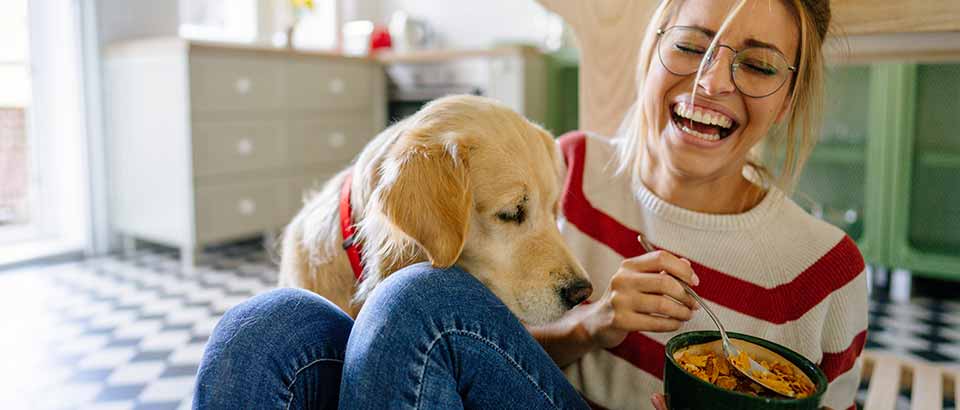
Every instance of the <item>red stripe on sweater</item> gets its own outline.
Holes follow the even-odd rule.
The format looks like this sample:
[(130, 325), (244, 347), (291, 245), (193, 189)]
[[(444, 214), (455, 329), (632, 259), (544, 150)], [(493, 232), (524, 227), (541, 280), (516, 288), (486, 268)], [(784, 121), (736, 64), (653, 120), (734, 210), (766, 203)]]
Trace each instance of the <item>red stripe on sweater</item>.
[(641, 333), (635, 332), (631, 332), (620, 345), (608, 350), (615, 355), (627, 361), (636, 367), (662, 380), (665, 361), (665, 346), (657, 341)]
[[(818, 304), (831, 293), (845, 285), (863, 272), (865, 265), (854, 242), (845, 235), (832, 249), (790, 282), (768, 289), (705, 266), (691, 260), (694, 269), (702, 281), (711, 284), (697, 289), (700, 296), (744, 314), (776, 324), (782, 324), (799, 318)], [(586, 152), (586, 135), (581, 132), (573, 132), (561, 137), (559, 142), (567, 163), (568, 171), (562, 203), (564, 217), (585, 234), (615, 251), (625, 258), (636, 256), (645, 253), (637, 240), (637, 232), (625, 226), (610, 216), (593, 207), (582, 191)]]
[(864, 347), (868, 331), (864, 330), (855, 336), (848, 347), (843, 351), (835, 353), (824, 352), (821, 362), (819, 366), (824, 372), (830, 382), (851, 369), (860, 355)]

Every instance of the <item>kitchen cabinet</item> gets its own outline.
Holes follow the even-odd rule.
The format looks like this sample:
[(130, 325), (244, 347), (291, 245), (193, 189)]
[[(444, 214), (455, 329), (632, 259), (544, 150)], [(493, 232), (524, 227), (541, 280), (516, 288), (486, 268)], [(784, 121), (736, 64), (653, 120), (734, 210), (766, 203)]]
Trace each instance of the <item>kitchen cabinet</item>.
[(193, 268), (197, 251), (203, 246), (262, 234), (272, 238), (301, 207), (304, 191), (316, 186), (346, 166), (386, 124), (385, 76), (382, 67), (372, 59), (211, 44), (172, 39), (146, 39), (112, 45), (106, 52), (105, 74), (111, 183), (111, 224), (129, 245), (141, 239), (179, 248), (184, 270)]
[(879, 63), (867, 65), (836, 66), (829, 69), (825, 123), (821, 140), (808, 163), (795, 196), (797, 202), (848, 232), (859, 244), (867, 261), (877, 265), (907, 270), (916, 275), (960, 281), (960, 129), (960, 63)]

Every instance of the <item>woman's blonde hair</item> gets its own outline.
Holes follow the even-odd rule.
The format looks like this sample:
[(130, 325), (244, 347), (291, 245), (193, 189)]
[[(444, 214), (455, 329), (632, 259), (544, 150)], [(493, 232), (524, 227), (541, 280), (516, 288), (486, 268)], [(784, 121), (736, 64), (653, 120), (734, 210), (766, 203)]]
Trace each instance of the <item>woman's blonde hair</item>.
[[(774, 127), (770, 135), (754, 148), (748, 156), (747, 163), (763, 186), (771, 182), (788, 193), (792, 192), (805, 162), (816, 144), (821, 124), (824, 74), (822, 46), (829, 27), (831, 15), (828, 0), (767, 0), (772, 1), (784, 1), (793, 11), (799, 23), (800, 38), (798, 67), (790, 82), (789, 110), (787, 114), (785, 127)], [(618, 131), (616, 141), (618, 149), (616, 163), (619, 173), (629, 172), (635, 186), (641, 185), (640, 172), (644, 137), (650, 130), (642, 105), (637, 100), (626, 115)], [(654, 12), (649, 23), (639, 52), (636, 76), (638, 99), (642, 98), (646, 75), (653, 57), (658, 39), (657, 30), (662, 29), (677, 11), (683, 0), (662, 0)], [(740, 0), (728, 14), (710, 47), (716, 47), (718, 39), (747, 0)], [(769, 158), (783, 158), (776, 176), (764, 163)], [(703, 66), (697, 73), (697, 79), (702, 73)]]

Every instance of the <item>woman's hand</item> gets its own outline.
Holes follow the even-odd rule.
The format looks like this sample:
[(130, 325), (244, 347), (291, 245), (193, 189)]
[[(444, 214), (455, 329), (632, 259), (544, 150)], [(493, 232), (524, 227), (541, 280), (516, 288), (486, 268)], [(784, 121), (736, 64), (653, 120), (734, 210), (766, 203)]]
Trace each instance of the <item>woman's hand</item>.
[(669, 410), (667, 405), (665, 396), (662, 394), (656, 393), (650, 396), (653, 407), (657, 410)]
[(619, 345), (631, 331), (648, 331), (661, 332), (678, 330), (682, 323), (692, 318), (692, 309), (699, 309), (692, 297), (686, 293), (676, 277), (693, 286), (700, 283), (688, 260), (679, 258), (665, 251), (655, 251), (624, 260), (616, 274), (612, 278), (605, 294), (597, 302), (582, 307), (582, 324), (595, 347), (610, 348)]

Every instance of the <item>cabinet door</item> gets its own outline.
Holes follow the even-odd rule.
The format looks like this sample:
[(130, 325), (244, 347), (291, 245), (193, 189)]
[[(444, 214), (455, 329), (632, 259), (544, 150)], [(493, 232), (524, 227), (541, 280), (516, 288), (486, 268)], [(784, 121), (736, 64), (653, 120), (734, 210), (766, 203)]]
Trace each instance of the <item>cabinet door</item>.
[(361, 62), (318, 59), (299, 59), (288, 62), (285, 66), (287, 104), (292, 110), (323, 111), (335, 111), (369, 109), (374, 93), (373, 87), (375, 71), (380, 69), (373, 64)]
[(261, 233), (282, 226), (286, 223), (286, 212), (289, 208), (286, 202), (289, 198), (288, 185), (282, 181), (261, 181), (246, 183), (234, 183), (199, 186), (196, 191), (196, 205), (197, 237), (199, 243), (213, 242), (240, 238)]
[(190, 55), (190, 81), (192, 108), (197, 111), (250, 110), (274, 110), (281, 106), (283, 98), (282, 73), (283, 61), (256, 57), (197, 52)]
[(820, 140), (806, 165), (794, 195), (795, 201), (813, 214), (843, 229), (855, 240), (862, 241), (865, 237), (864, 226), (865, 214), (871, 211), (866, 201), (867, 189), (866, 167), (870, 104), (871, 69), (868, 65), (830, 67), (827, 71), (823, 126)]
[(283, 165), (285, 160), (287, 143), (281, 122), (275, 121), (252, 122), (248, 121), (229, 121), (225, 122), (195, 122), (193, 129), (194, 167), (196, 176), (202, 176), (277, 168)]
[(322, 166), (338, 170), (349, 164), (360, 151), (375, 137), (376, 127), (371, 112), (356, 112), (354, 113), (317, 115), (309, 119), (293, 120), (290, 125), (290, 158), (294, 164), (305, 166)]
[(923, 254), (952, 256), (956, 258), (952, 267), (948, 264), (936, 267), (918, 266), (945, 274), (960, 275), (960, 103), (960, 64), (921, 64), (916, 67), (916, 105), (914, 121), (914, 135), (912, 151), (912, 175), (909, 195), (910, 201), (908, 227), (908, 242), (913, 251)]

